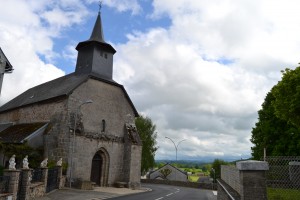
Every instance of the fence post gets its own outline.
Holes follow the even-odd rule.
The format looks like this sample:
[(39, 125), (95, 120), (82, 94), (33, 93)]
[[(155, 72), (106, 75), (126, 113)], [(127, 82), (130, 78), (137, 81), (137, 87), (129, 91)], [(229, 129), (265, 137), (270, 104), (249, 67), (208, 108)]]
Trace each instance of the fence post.
[(263, 200), (267, 200), (267, 194), (266, 181), (265, 172), (270, 169), (269, 168), (268, 163), (264, 161), (259, 161), (250, 160), (246, 161), (241, 161), (236, 163), (236, 165), (240, 172), (240, 177), (241, 189), (240, 187), (241, 200), (254, 200), (258, 199)]
[(20, 199), (25, 200), (29, 200), (30, 198), (30, 182), (32, 170), (30, 169), (22, 169), (21, 180), (21, 187), (19, 193), (20, 191), (19, 197), (20, 195)]
[(290, 180), (294, 188), (300, 189), (300, 162), (295, 161), (291, 161), (290, 163), (289, 161), (289, 174)]
[(49, 168), (45, 167), (40, 168), (42, 169), (42, 180), (40, 180), (44, 183), (45, 189), (45, 194), (47, 190), (47, 186), (48, 174), (48, 169)]
[(12, 193), (12, 200), (16, 200), (17, 198), (18, 189), (19, 183), (20, 170), (11, 170), (5, 169), (4, 172), (4, 176), (8, 176), (10, 177), (9, 184), (8, 192), (11, 193)]

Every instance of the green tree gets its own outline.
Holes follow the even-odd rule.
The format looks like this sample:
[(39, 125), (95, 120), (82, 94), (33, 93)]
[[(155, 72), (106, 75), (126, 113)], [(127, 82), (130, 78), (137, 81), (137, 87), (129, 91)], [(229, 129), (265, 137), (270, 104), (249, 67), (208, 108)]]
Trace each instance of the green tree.
[[(228, 165), (229, 163), (223, 160), (219, 159), (215, 159), (213, 163), (212, 162), (212, 166), (211, 173), (210, 174), (211, 178), (217, 179), (221, 177), (221, 165)], [(215, 180), (214, 181), (215, 183)]]
[(156, 128), (152, 121), (149, 117), (139, 116), (141, 117), (136, 118), (135, 123), (143, 145), (142, 150), (141, 172), (143, 174), (144, 174), (151, 168), (155, 166), (155, 159), (154, 161), (155, 153), (158, 148), (157, 149), (156, 143), (157, 133), (155, 132)]
[(300, 67), (298, 67), (294, 70), (286, 68), (283, 72), (282, 70), (283, 77), (282, 75), (282, 80), (278, 82), (279, 83), (272, 88), (275, 99), (272, 103), (275, 109), (275, 115), (293, 125), (300, 128)]
[[(271, 89), (271, 90), (267, 95), (262, 105), (262, 109), (258, 111), (258, 121), (255, 126), (252, 130), (252, 134), (251, 141), (254, 145), (251, 149), (252, 149), (252, 156), (256, 159), (261, 159), (263, 156), (263, 149), (266, 148), (266, 152), (268, 156), (278, 156), (295, 155), (299, 152), (300, 144), (300, 127), (294, 122), (294, 118), (289, 120), (288, 117), (290, 112), (294, 109), (293, 114), (297, 115), (296, 107), (298, 107), (295, 102), (297, 98), (292, 92), (296, 93), (297, 84), (300, 86), (300, 82), (297, 82), (297, 75), (300, 81), (300, 72), (298, 68), (296, 71), (287, 69), (283, 72), (283, 77), (281, 81)], [(293, 105), (289, 111), (285, 108), (289, 106), (289, 102)], [(298, 103), (300, 107), (300, 99), (298, 99)], [(299, 118), (300, 116), (298, 112), (299, 116), (295, 116), (295, 118)], [(287, 91), (283, 91), (285, 86)]]

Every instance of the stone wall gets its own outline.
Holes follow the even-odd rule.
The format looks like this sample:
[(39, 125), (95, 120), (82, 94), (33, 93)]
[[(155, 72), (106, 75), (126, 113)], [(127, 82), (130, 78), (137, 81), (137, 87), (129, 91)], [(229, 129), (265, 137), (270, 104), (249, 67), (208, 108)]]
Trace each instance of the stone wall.
[[(4, 194), (0, 195), (0, 200), (5, 199), (6, 200), (8, 196), (12, 196), (12, 200), (16, 200), (17, 198), (21, 200), (29, 200), (37, 198), (45, 195), (46, 191), (48, 176), (48, 168), (42, 168), (42, 174), (43, 174), (40, 182), (31, 183), (32, 173), (32, 169), (10, 170), (4, 170), (4, 175), (10, 177), (8, 192), (10, 192), (8, 194)], [(61, 187), (65, 179), (62, 175), (62, 167), (57, 165), (58, 169), (58, 188), (62, 188)]]
[(247, 200), (254, 200), (258, 199), (263, 200), (267, 200), (267, 190), (266, 184), (265, 171), (269, 169), (267, 162), (261, 161), (257, 161), (249, 160), (247, 161), (241, 161), (236, 163), (236, 169), (230, 167), (226, 167), (222, 166), (221, 179), (218, 179), (218, 200), (236, 199)]
[(99, 149), (104, 148), (109, 154), (109, 162), (110, 164), (108, 180), (108, 186), (112, 186), (116, 181), (121, 181), (124, 175), (122, 174), (123, 170), (123, 166), (124, 144), (122, 143), (90, 139), (83, 136), (77, 136), (75, 144), (75, 151), (73, 156), (74, 162), (73, 174), (75, 178), (78, 178), (84, 181), (89, 181), (91, 175), (92, 161), (93, 157)]
[(173, 181), (167, 180), (149, 179), (141, 179), (141, 183), (158, 184), (172, 185), (176, 186), (187, 187), (196, 188), (207, 189), (211, 190), (217, 187), (211, 183), (205, 183), (191, 182)]
[(141, 169), (141, 158), (142, 146), (136, 145), (131, 145), (131, 155), (130, 153), (131, 158), (130, 162), (129, 181), (129, 188), (140, 188)]
[(221, 179), (229, 185), (236, 191), (240, 194), (241, 186), (239, 173), (240, 173), (238, 169), (235, 166), (223, 165), (221, 167)]
[[(109, 162), (108, 185), (112, 185), (117, 181), (123, 181), (124, 177), (128, 175), (128, 182), (139, 182), (140, 174), (141, 146), (129, 146), (130, 151), (129, 160), (129, 171), (124, 172), (124, 155), (125, 151), (124, 146), (124, 126), (130, 119), (130, 123), (134, 123), (135, 112), (121, 87), (92, 79), (88, 80), (75, 89), (69, 97), (46, 101), (43, 103), (38, 103), (25, 107), (4, 113), (0, 114), (0, 122), (6, 122), (25, 123), (40, 122), (44, 121), (50, 123), (44, 134), (44, 142), (45, 156), (52, 160), (57, 160), (63, 157), (63, 161), (69, 164), (68, 172), (70, 172), (70, 161), (72, 156), (73, 162), (73, 178), (85, 180), (90, 180), (92, 159), (95, 154), (100, 148), (104, 148), (109, 154)], [(91, 99), (93, 103), (79, 107), (84, 101)], [(103, 130), (103, 119), (105, 122), (105, 130)], [(76, 120), (76, 134), (74, 134), (75, 122)], [(127, 118), (130, 114), (131, 119)]]
[[(112, 186), (115, 182), (122, 181), (139, 183), (140, 178), (141, 146), (132, 146), (125, 144), (124, 137), (125, 131), (124, 127), (126, 122), (134, 123), (134, 119), (135, 113), (124, 92), (120, 87), (92, 79), (90, 79), (73, 91), (68, 100), (69, 130), (71, 137), (73, 137), (73, 133), (71, 133), (75, 122), (74, 117), (75, 116), (79, 105), (87, 100), (92, 100), (93, 103), (81, 106), (77, 113), (76, 124), (76, 128), (75, 151), (73, 157), (74, 164), (72, 169), (74, 177), (88, 182), (90, 178), (92, 159), (96, 152), (103, 147), (109, 154), (109, 163), (108, 186)], [(105, 129), (103, 132), (103, 119), (105, 122)], [(71, 147), (69, 144), (63, 148), (67, 149)], [(124, 158), (126, 154), (129, 158)], [(128, 117), (130, 114), (131, 118)]]
[(1, 123), (11, 122), (18, 123), (24, 123), (41, 122), (46, 121), (44, 122), (49, 122), (51, 117), (52, 116), (56, 114), (61, 113), (65, 110), (66, 110), (66, 99), (63, 99), (59, 98), (50, 102), (38, 103), (24, 107), (9, 111), (0, 114), (0, 119)]
[(34, 183), (30, 185), (29, 199), (33, 199), (44, 196), (45, 194), (45, 184), (42, 182), (37, 182), (39, 183)]
[[(31, 105), (2, 113), (0, 115), (0, 121), (3, 123), (9, 122), (20, 123), (48, 122), (50, 122), (45, 132), (44, 139), (44, 144), (45, 156), (52, 160), (57, 160), (61, 157), (63, 157), (65, 162), (67, 162), (68, 150), (63, 148), (67, 142), (69, 144), (69, 137), (65, 135), (69, 133), (68, 126), (64, 125), (69, 121), (67, 113), (68, 108), (67, 101), (66, 97), (64, 98), (59, 98), (44, 102)], [(64, 144), (63, 146), (60, 144)]]
[(97, 133), (101, 132), (102, 128), (102, 120), (105, 120), (106, 123), (105, 134), (113, 135), (121, 137), (124, 137), (124, 125), (127, 119), (128, 113), (133, 117), (135, 116), (134, 112), (124, 93), (120, 87), (92, 79), (90, 79), (81, 85), (70, 95), (69, 100), (69, 107), (68, 107), (70, 115), (75, 112), (79, 104), (89, 99), (93, 101), (93, 103), (86, 105), (82, 106), (80, 110), (81, 118), (84, 128), (85, 132)]

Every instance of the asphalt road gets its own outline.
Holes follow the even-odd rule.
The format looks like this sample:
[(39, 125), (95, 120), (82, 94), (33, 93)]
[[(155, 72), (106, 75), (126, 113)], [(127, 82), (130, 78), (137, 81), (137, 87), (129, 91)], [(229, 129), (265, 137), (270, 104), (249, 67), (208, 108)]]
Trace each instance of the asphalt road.
[(112, 198), (110, 199), (115, 200), (172, 200), (216, 200), (217, 196), (210, 190), (197, 189), (193, 188), (181, 187), (165, 185), (151, 184), (143, 184), (143, 187), (152, 189), (152, 191), (150, 192), (146, 192), (130, 195)]

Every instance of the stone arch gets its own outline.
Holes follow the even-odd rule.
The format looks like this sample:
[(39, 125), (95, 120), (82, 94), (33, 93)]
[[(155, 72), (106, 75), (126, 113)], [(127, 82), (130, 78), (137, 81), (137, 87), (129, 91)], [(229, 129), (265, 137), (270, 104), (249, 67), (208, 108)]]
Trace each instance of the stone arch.
[(107, 151), (105, 148), (100, 148), (94, 155), (92, 161), (91, 173), (91, 177), (90, 179), (91, 181), (96, 183), (96, 185), (103, 186), (108, 186), (109, 167), (109, 161), (110, 161), (108, 152)]

